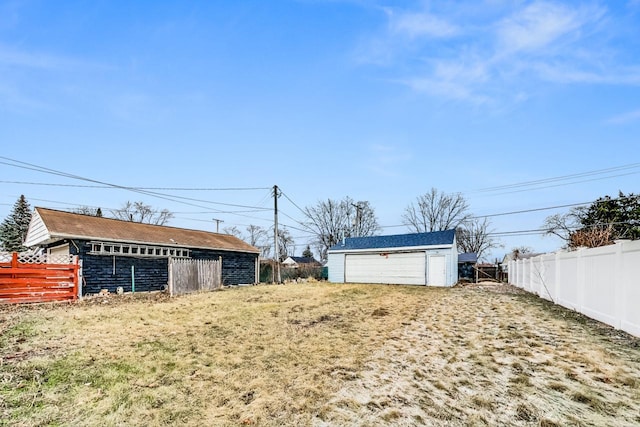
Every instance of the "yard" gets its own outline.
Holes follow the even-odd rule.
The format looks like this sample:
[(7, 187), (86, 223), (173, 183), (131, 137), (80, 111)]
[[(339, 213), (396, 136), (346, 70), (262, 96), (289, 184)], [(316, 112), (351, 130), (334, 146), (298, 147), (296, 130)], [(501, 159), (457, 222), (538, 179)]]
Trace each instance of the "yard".
[(404, 286), (315, 284), (246, 287), (171, 299), (159, 294), (142, 294), (96, 298), (72, 305), (0, 306), (0, 425), (297, 425), (331, 426), (336, 425), (513, 425), (518, 426), (591, 425), (640, 425), (640, 340), (507, 286), (482, 286), (448, 289)]

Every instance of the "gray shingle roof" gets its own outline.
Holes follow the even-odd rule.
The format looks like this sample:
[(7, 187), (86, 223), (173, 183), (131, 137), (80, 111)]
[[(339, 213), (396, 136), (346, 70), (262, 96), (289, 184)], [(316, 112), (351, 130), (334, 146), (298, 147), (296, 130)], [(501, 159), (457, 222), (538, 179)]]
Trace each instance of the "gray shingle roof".
[(319, 262), (312, 257), (303, 257), (291, 256), (290, 258), (294, 261), (299, 264), (319, 264)]
[(464, 253), (458, 254), (458, 263), (464, 263), (468, 262), (472, 263), (476, 263), (478, 258), (476, 253), (470, 252), (472, 253)]
[(389, 248), (449, 245), (453, 244), (455, 235), (455, 230), (440, 231), (425, 233), (417, 233), (397, 235), (346, 238), (343, 245), (342, 241), (328, 250), (331, 251)]

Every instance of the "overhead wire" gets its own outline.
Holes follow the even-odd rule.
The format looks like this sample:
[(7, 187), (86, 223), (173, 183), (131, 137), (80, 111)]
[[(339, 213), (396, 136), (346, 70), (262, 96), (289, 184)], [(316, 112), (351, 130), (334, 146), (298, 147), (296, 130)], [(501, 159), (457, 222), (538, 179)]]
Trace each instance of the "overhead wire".
[[(640, 168), (640, 163), (633, 163), (629, 164), (613, 167), (560, 176), (520, 182), (492, 187), (488, 187), (462, 192), (466, 194), (498, 191), (529, 186), (533, 186), (577, 178), (598, 175), (625, 170)], [(629, 173), (630, 174), (640, 173), (640, 171), (637, 172)], [(610, 177), (602, 177), (601, 179), (606, 179)]]
[[(94, 179), (68, 173), (22, 161), (10, 158), (1, 155), (0, 158), (7, 161), (0, 161), (0, 164), (4, 164), (10, 166), (64, 177), (99, 184), (107, 187), (125, 190), (178, 203), (208, 209), (207, 207), (183, 201), (185, 200), (231, 207), (250, 208), (254, 209), (258, 207), (252, 206), (211, 201), (161, 193), (154, 191), (144, 190), (133, 187), (114, 184)], [(266, 208), (257, 208), (266, 210)]]
[[(128, 186), (128, 188), (143, 190), (154, 190), (177, 191), (243, 191), (266, 190), (271, 190), (267, 187), (235, 187), (221, 188), (199, 187), (154, 187), (132, 186)], [(113, 186), (107, 185), (89, 185), (73, 184), (51, 183), (38, 182), (18, 181), (12, 181), (0, 180), (0, 183), (7, 184), (33, 185), (42, 186), (66, 187), (79, 188), (101, 188), (105, 189), (114, 188)], [(0, 162), (1, 163), (8, 164), (4, 162)]]

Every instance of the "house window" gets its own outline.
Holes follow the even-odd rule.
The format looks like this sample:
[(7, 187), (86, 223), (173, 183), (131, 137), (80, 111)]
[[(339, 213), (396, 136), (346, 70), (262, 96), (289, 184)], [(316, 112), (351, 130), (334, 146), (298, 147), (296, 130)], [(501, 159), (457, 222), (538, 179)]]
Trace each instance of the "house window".
[(90, 251), (89, 254), (96, 255), (113, 255), (137, 257), (168, 258), (166, 257), (190, 258), (190, 251), (186, 249), (179, 249), (159, 247), (153, 247), (130, 244), (118, 244), (118, 245), (102, 242), (89, 242)]

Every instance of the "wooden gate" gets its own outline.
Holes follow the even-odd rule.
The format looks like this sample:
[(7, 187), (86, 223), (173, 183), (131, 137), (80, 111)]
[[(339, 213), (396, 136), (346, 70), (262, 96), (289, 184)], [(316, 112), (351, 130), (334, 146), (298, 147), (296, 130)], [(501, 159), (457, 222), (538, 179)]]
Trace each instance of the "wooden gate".
[(77, 256), (65, 257), (66, 264), (57, 259), (53, 264), (43, 255), (20, 254), (14, 253), (12, 254), (0, 254), (0, 303), (28, 303), (73, 300), (78, 299), (79, 273), (80, 268)]
[(221, 271), (222, 263), (222, 259), (216, 260), (201, 260), (179, 259), (170, 258), (169, 263), (169, 290), (171, 296), (180, 295), (202, 291), (210, 291), (222, 288), (222, 276)]

